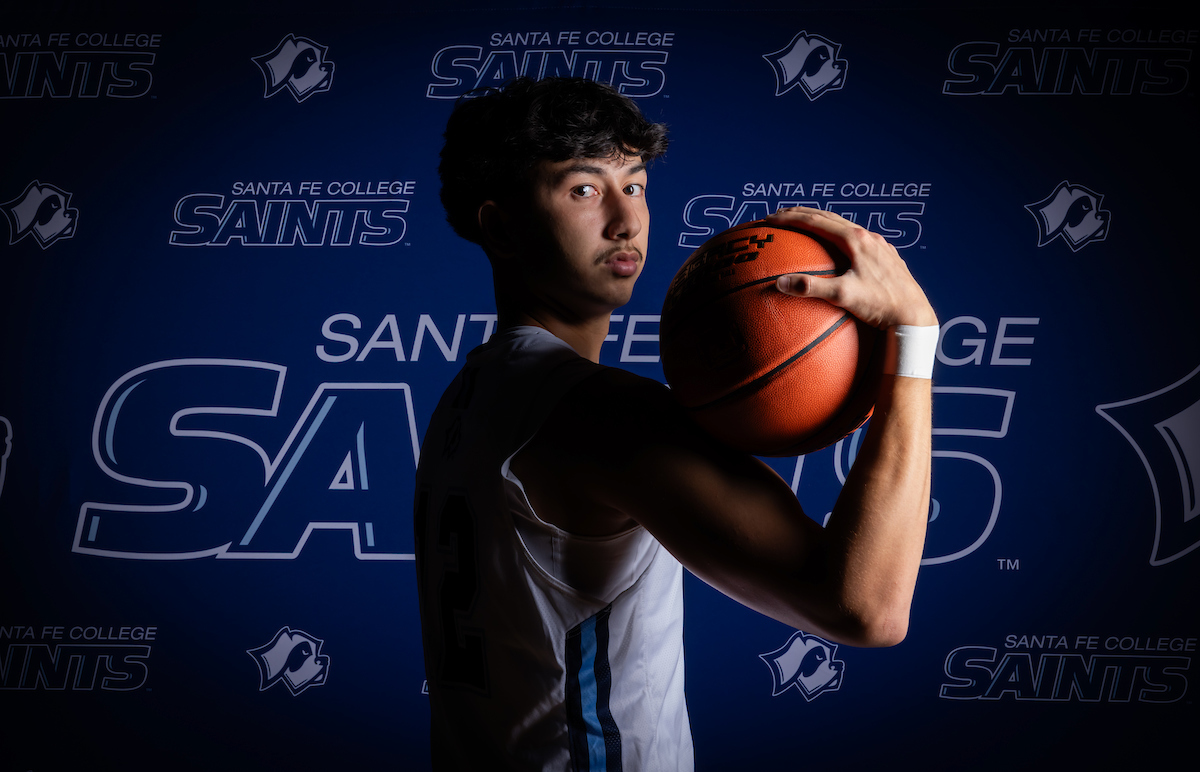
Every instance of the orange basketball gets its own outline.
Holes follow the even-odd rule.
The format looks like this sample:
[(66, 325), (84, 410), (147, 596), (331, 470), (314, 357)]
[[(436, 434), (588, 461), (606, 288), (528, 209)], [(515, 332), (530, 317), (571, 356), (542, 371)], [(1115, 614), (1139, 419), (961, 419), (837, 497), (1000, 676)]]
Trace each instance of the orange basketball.
[(880, 332), (824, 300), (787, 296), (775, 287), (777, 277), (791, 273), (830, 276), (843, 274), (849, 263), (836, 249), (799, 230), (759, 220), (736, 226), (711, 238), (682, 265), (668, 289), (660, 323), (660, 352), (664, 373), (675, 397), (704, 429), (727, 444), (760, 456), (801, 455), (837, 442), (863, 424), (873, 410), (877, 379), (871, 358), (883, 355)]

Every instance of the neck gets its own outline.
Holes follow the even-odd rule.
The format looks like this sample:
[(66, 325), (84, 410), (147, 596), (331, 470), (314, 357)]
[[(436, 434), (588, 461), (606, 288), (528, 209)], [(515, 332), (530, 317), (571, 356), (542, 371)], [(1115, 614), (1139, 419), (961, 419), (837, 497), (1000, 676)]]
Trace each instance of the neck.
[(601, 347), (608, 334), (611, 314), (619, 306), (596, 299), (571, 298), (570, 292), (563, 295), (529, 280), (510, 265), (493, 259), (493, 278), (499, 330), (520, 326), (533, 326), (543, 328), (568, 344), (581, 356), (598, 364)]
[(567, 320), (552, 314), (532, 312), (518, 309), (506, 309), (501, 306), (498, 310), (498, 329), (505, 329), (518, 326), (533, 326), (545, 329), (569, 345), (581, 356), (593, 362), (599, 363), (600, 350), (609, 330), (610, 314), (606, 312), (602, 315), (572, 320)]

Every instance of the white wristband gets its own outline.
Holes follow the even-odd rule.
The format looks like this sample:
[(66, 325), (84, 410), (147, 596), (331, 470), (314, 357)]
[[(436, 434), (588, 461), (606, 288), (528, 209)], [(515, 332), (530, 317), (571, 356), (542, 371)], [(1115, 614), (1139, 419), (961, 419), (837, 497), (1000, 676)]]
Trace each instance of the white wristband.
[(885, 348), (884, 373), (905, 377), (931, 379), (939, 335), (939, 325), (925, 326), (898, 325), (888, 328)]

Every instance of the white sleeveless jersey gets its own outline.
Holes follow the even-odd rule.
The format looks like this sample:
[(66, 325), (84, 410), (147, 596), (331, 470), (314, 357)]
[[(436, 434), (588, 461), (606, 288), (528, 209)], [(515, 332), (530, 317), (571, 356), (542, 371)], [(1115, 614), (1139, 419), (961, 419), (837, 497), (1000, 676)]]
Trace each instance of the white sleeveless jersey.
[(442, 398), (425, 437), (418, 471), (415, 516), (417, 573), (432, 724), (434, 769), (609, 770), (692, 770), (692, 743), (685, 701), (682, 641), (682, 568), (643, 527), (601, 538), (573, 536), (547, 523), (534, 512), (509, 464), (571, 387), (603, 368), (578, 356), (568, 345), (541, 328), (523, 327), (503, 331), (468, 355), (465, 366)]

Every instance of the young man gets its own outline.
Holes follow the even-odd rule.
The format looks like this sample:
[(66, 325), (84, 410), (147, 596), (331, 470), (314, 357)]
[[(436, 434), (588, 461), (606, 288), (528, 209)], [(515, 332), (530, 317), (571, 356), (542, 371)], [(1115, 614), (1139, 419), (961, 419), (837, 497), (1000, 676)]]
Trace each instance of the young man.
[[(612, 311), (627, 302), (644, 264), (648, 240), (647, 163), (666, 149), (665, 131), (612, 89), (588, 80), (519, 81), (459, 104), (448, 124), (440, 171), (448, 219), (460, 235), (482, 246), (492, 265), (499, 320), (497, 334), (470, 355), (431, 419), (421, 454), (416, 497), (417, 572), (432, 720), (433, 759), (437, 769), (692, 769), (692, 745), (683, 691), (681, 564), (720, 591), (787, 624), (854, 646), (890, 646), (903, 639), (923, 542), (929, 493), (930, 429), (928, 377), (907, 377), (911, 349), (883, 376), (870, 429), (826, 529), (805, 516), (788, 485), (759, 461), (718, 444), (695, 427), (661, 384), (596, 364)], [(852, 268), (839, 278), (781, 277), (778, 291), (827, 299), (898, 339), (908, 332), (936, 340), (937, 317), (896, 251), (880, 237), (828, 212), (797, 209), (773, 217), (830, 239), (849, 256)]]

